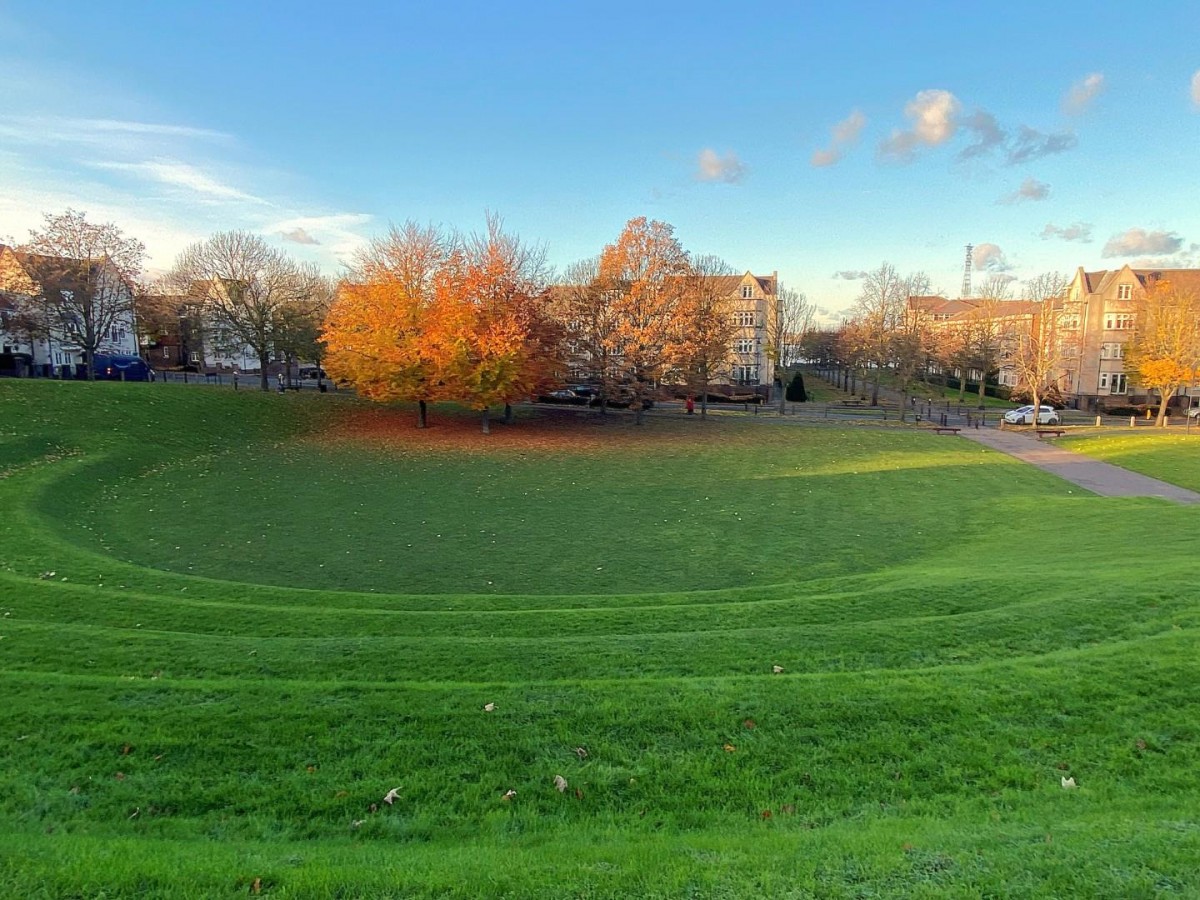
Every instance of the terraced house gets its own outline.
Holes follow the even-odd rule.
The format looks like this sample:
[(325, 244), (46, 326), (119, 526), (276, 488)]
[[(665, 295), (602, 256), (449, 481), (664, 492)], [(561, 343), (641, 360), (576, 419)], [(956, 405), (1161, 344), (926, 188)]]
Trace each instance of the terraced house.
[(89, 346), (95, 352), (134, 356), (138, 354), (131, 288), (105, 260), (81, 260), (42, 256), (0, 245), (0, 374), (86, 377), (85, 358)]

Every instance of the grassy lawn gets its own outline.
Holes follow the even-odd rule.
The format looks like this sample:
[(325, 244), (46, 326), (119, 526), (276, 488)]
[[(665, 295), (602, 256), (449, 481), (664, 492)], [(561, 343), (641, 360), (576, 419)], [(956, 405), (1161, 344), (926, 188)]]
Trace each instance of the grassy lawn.
[(1069, 437), (1061, 443), (1070, 449), (1192, 490), (1200, 491), (1200, 427), (1193, 426), (1190, 430), (1178, 426), (1166, 429), (1144, 428), (1107, 429), (1088, 435)]
[[(1200, 700), (1197, 510), (1150, 499), (1099, 499), (976, 444), (910, 430), (653, 416), (641, 429), (625, 416), (519, 409), (517, 422), (480, 438), (473, 422), (436, 408), (428, 432), (413, 429), (411, 416), (328, 395), (278, 395), (178, 386), (0, 381), (0, 882), (5, 896), (206, 897), (730, 897), (1195, 896), (1200, 894)], [(1114, 553), (1113, 535), (1153, 556)], [(1070, 442), (1094, 453), (1100, 437)]]

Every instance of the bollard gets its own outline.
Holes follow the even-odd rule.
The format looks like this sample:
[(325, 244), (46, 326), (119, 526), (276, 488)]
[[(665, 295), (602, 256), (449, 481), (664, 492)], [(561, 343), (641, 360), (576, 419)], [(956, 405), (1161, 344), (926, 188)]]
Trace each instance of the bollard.
[(1131, 428), (1136, 426), (1136, 422), (1135, 419), (1136, 417), (1131, 415), (1130, 418), (1130, 426)]
[(1101, 425), (1101, 416), (1097, 414), (1095, 423), (1096, 427), (1100, 427)]

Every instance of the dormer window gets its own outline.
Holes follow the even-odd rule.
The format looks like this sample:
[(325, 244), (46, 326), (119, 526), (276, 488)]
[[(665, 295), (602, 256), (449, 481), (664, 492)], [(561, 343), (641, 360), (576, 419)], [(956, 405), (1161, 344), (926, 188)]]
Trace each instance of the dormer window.
[(1132, 299), (1132, 285), (1128, 283), (1123, 283), (1118, 286), (1118, 292), (1117, 299), (1122, 300), (1128, 300)]
[(753, 286), (746, 284), (748, 285), (742, 285), (741, 290), (741, 297), (744, 299), (753, 299)]

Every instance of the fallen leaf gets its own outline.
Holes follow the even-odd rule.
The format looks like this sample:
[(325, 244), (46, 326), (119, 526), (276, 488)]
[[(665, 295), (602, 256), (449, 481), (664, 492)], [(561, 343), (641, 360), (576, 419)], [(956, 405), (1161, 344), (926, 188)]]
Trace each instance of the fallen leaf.
[(505, 801), (509, 801), (516, 796), (517, 791), (509, 789), (503, 794), (501, 799)]
[(307, 773), (312, 774), (316, 772), (316, 765), (308, 765), (306, 768)]
[(122, 781), (126, 779), (125, 773), (119, 771), (114, 774), (115, 780)]
[(388, 804), (389, 806), (393, 804), (395, 800), (399, 798), (399, 788), (397, 787), (389, 790), (383, 798), (383, 802)]
[(761, 815), (764, 820), (768, 820), (772, 818), (772, 811), (768, 809), (763, 811)]
[(576, 788), (574, 792), (576, 798), (582, 801), (584, 794), (580, 788)]
[(122, 755), (127, 755), (131, 753), (132, 749), (132, 745), (126, 743), (122, 749)]
[(730, 743), (726, 743), (723, 747), (724, 751), (728, 753), (732, 753), (736, 751), (736, 747)]
[(756, 728), (756, 724), (755, 720), (751, 718), (748, 718), (744, 720), (743, 724), (745, 728), (752, 730)]
[(344, 790), (340, 790), (335, 793), (335, 798), (342, 798), (348, 796), (348, 792)]
[(365, 820), (353, 820), (351, 824), (352, 828), (356, 829), (360, 828)]
[(1077, 787), (1074, 777), (1061, 777), (1061, 785), (1063, 789), (1073, 789)]
[(483, 711), (491, 713), (495, 710), (496, 706), (494, 702), (489, 702), (483, 706)]
[(566, 791), (568, 787), (568, 781), (560, 775), (555, 775), (553, 782), (556, 790), (562, 793)]
[(583, 746), (579, 746), (573, 749), (578, 758), (582, 760), (588, 757), (588, 752)]
[(773, 674), (779, 674), (783, 673), (784, 669), (783, 667), (778, 665), (773, 665), (772, 670)]
[(1135, 744), (1137, 750), (1142, 751), (1147, 750), (1147, 744), (1145, 740), (1139, 738)]
[(780, 808), (781, 813), (790, 815), (795, 813), (795, 806), (791, 804), (785, 804)]
[(255, 877), (251, 885), (251, 893), (256, 895), (261, 894), (262, 888), (262, 881), (261, 877)]

